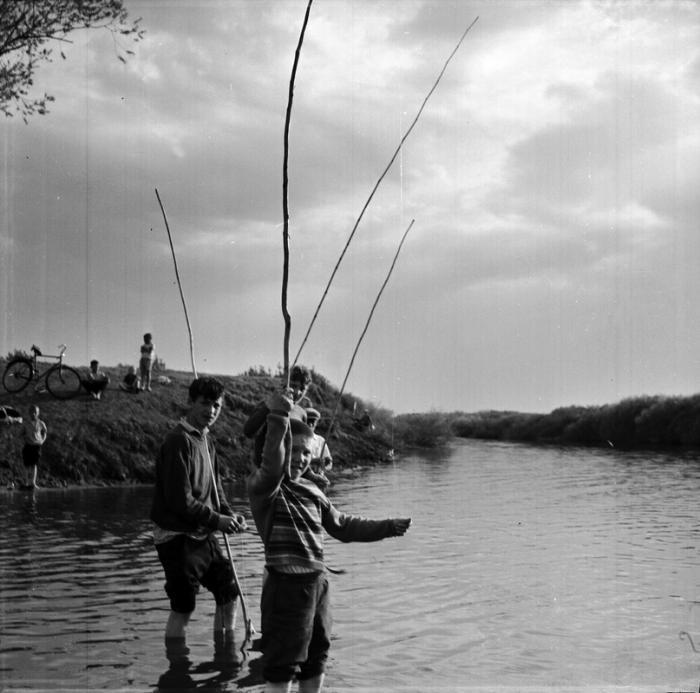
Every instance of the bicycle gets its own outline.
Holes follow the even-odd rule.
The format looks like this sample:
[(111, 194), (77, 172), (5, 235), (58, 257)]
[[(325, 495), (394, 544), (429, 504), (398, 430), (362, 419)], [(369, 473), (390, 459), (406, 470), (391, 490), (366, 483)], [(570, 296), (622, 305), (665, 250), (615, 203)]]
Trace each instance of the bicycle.
[[(5, 390), (11, 393), (17, 393), (25, 389), (33, 379), (38, 380), (34, 390), (40, 391), (42, 379), (49, 393), (58, 399), (68, 399), (77, 395), (81, 388), (81, 378), (78, 372), (73, 368), (63, 364), (63, 357), (67, 347), (63, 344), (58, 347), (61, 352), (57, 355), (44, 355), (39, 348), (32, 344), (31, 348), (32, 356), (14, 358), (7, 364), (2, 379)], [(36, 360), (40, 357), (47, 359), (55, 359), (59, 361), (40, 373), (41, 364)]]

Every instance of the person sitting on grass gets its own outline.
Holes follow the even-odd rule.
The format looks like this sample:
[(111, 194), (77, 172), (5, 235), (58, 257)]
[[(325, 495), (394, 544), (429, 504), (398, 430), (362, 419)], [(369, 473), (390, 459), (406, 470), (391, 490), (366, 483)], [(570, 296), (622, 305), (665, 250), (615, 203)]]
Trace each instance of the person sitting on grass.
[(119, 386), (124, 391), (130, 393), (140, 393), (140, 388), (139, 379), (133, 366), (129, 366), (128, 370)]
[(316, 693), (321, 690), (331, 641), (331, 616), (328, 580), (324, 561), (323, 531), (341, 541), (376, 541), (405, 534), (411, 523), (410, 518), (371, 520), (345, 514), (337, 510), (317, 486), (303, 477), (311, 462), (313, 430), (305, 423), (290, 416), (295, 406), (292, 392), (287, 388), (283, 393), (275, 393), (269, 398), (265, 437), (261, 465), (249, 474), (246, 482), (252, 515), (264, 546), (267, 575), (262, 587), (261, 606), (263, 669), (266, 693), (287, 693), (296, 673), (300, 693)]
[(90, 367), (86, 378), (81, 381), (83, 387), (94, 399), (99, 400), (101, 399), (102, 392), (106, 389), (111, 379), (99, 368), (99, 362), (94, 359), (90, 362)]
[(215, 378), (203, 377), (194, 380), (189, 386), (188, 413), (166, 437), (160, 449), (156, 463), (154, 493), (150, 517), (153, 522), (154, 543), (165, 574), (165, 590), (170, 600), (171, 611), (165, 628), (166, 651), (169, 655), (181, 648), (186, 649), (186, 629), (195, 608), (196, 596), (201, 584), (215, 597), (214, 633), (215, 653), (232, 654), (237, 593), (232, 565), (223, 554), (216, 538), (217, 530), (229, 534), (247, 529), (243, 515), (234, 514), (226, 499), (220, 482), (219, 467), (214, 446), (207, 433), (220, 414), (223, 404), (224, 386)]

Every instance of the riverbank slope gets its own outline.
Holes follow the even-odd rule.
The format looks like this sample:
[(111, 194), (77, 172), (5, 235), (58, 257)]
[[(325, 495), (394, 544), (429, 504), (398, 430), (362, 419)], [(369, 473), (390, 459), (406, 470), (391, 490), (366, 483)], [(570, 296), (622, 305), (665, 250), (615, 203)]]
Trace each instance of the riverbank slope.
[[(152, 392), (129, 394), (118, 389), (127, 367), (107, 368), (112, 382), (99, 402), (84, 393), (73, 399), (63, 401), (35, 392), (32, 386), (17, 394), (0, 391), (0, 406), (14, 407), (26, 418), (30, 404), (38, 405), (49, 432), (43, 451), (39, 474), (39, 485), (51, 487), (135, 483), (152, 483), (155, 457), (164, 435), (186, 411), (187, 389), (193, 377), (187, 372), (164, 370), (157, 374), (170, 380), (168, 384), (154, 383)], [(247, 375), (217, 376), (226, 386), (225, 406), (212, 432), (222, 464), (224, 478), (230, 480), (243, 478), (253, 445), (242, 434), (243, 423), (255, 406), (279, 386), (279, 379), (252, 369)], [(383, 422), (387, 417), (377, 416), (378, 425), (371, 431), (359, 432), (353, 425), (353, 412), (372, 407), (350, 395), (344, 395), (339, 408), (336, 431), (329, 443), (337, 469), (376, 463), (389, 457), (392, 448), (391, 434)], [(20, 424), (0, 425), (0, 488), (23, 482), (25, 474), (21, 459), (22, 437)], [(322, 375), (313, 372), (314, 383), (309, 392), (310, 405), (321, 411), (322, 419), (317, 428), (323, 436), (340, 393)]]

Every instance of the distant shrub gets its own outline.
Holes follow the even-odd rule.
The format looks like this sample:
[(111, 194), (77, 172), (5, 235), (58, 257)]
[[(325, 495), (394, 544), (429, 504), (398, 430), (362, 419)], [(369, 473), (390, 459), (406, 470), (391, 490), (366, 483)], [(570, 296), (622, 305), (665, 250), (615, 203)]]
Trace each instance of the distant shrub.
[(21, 349), (15, 349), (15, 350), (8, 352), (7, 356), (2, 361), (8, 362), (17, 358), (24, 358), (31, 359), (31, 355), (27, 352)]
[(451, 436), (451, 432), (449, 422), (445, 414), (434, 412), (424, 414), (409, 414), (396, 416), (393, 421), (393, 435), (398, 447), (424, 447), (428, 448), (437, 447), (446, 443)]
[(257, 366), (249, 367), (242, 375), (254, 377), (271, 377), (272, 373), (270, 369), (262, 365)]

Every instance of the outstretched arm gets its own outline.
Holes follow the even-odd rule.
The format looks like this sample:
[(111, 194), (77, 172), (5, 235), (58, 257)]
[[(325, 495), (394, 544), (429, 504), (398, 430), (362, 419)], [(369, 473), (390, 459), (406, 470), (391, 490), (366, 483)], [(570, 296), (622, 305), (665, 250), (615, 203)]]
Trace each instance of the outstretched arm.
[(372, 520), (339, 512), (329, 501), (328, 506), (323, 509), (323, 526), (331, 536), (343, 542), (369, 542), (376, 541), (391, 537), (402, 536), (406, 533), (411, 523), (411, 518), (391, 518), (383, 520)]

